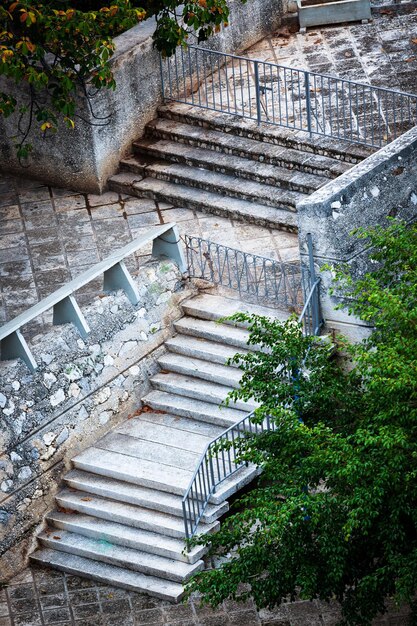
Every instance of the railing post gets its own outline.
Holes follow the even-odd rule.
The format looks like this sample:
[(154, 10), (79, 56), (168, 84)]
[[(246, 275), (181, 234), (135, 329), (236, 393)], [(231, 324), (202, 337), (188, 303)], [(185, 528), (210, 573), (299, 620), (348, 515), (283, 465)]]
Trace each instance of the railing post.
[(187, 540), (191, 538), (190, 537), (188, 526), (188, 521), (186, 509), (186, 504), (184, 499), (182, 502), (183, 517), (185, 533), (185, 536)]
[(304, 74), (305, 84), (306, 99), (307, 119), (307, 126), (310, 137), (312, 134), (312, 115), (311, 106), (310, 87), (309, 72), (305, 70)]
[(259, 63), (258, 61), (254, 61), (254, 71), (255, 87), (256, 99), (257, 121), (258, 125), (260, 125), (261, 121), (261, 96), (259, 82)]
[(215, 493), (216, 487), (215, 479), (214, 474), (213, 459), (211, 454), (210, 452), (209, 461), (210, 472), (213, 488), (213, 493)]

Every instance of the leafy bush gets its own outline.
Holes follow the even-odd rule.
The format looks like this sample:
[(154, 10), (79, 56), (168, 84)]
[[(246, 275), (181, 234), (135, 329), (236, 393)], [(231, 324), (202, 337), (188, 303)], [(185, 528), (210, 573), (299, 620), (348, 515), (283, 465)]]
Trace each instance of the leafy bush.
[(240, 388), (231, 393), (231, 398), (255, 398), (263, 404), (256, 412), (257, 421), (270, 414), (278, 425), (277, 431), (241, 440), (241, 457), (262, 467), (261, 483), (239, 501), (239, 511), (230, 516), (216, 535), (196, 538), (198, 543), (211, 543), (211, 554), (230, 555), (219, 568), (198, 574), (189, 585), (189, 591), (198, 590), (206, 602), (216, 605), (226, 598), (238, 596), (241, 583), (249, 583), (251, 588), (239, 597), (253, 596), (258, 607), (273, 607), (288, 599), (336, 599), (342, 604), (343, 624), (366, 626), (378, 613), (386, 611), (388, 601), (412, 603), (417, 586), (417, 227), (394, 221), (386, 229), (378, 228), (357, 233), (373, 247), (369, 257), (376, 269), (356, 280), (344, 270), (337, 270), (337, 281), (351, 300), (351, 312), (373, 325), (373, 333), (357, 346), (340, 339), (334, 352), (329, 341), (305, 338), (295, 319), (282, 323), (257, 316), (235, 315), (232, 320), (249, 322), (250, 342), (265, 350), (233, 357), (244, 373)]

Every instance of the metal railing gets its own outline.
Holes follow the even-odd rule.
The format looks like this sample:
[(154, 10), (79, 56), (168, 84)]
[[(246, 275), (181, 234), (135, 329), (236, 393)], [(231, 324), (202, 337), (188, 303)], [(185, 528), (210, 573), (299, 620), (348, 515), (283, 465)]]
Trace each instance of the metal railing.
[(177, 226), (172, 223), (163, 225), (151, 228), (128, 244), (109, 255), (106, 259), (96, 264), (9, 322), (0, 327), (0, 360), (5, 360), (21, 358), (33, 373), (37, 367), (37, 363), (21, 331), (21, 327), (25, 325), (49, 309), (53, 308), (53, 325), (71, 323), (76, 327), (83, 339), (90, 333), (90, 328), (75, 299), (74, 292), (90, 282), (101, 274), (103, 275), (103, 292), (109, 292), (123, 289), (133, 305), (139, 304), (140, 298), (139, 292), (123, 260), (148, 243), (152, 241), (152, 257), (167, 257), (173, 259), (178, 265), (181, 271), (187, 270), (182, 249), (179, 244), (180, 240)]
[[(238, 443), (239, 439), (246, 434), (256, 434), (277, 429), (274, 421), (267, 417), (259, 424), (253, 422), (253, 411), (210, 442), (205, 448), (182, 501), (185, 536), (188, 540), (195, 535), (201, 520), (209, 503), (211, 497), (222, 482), (229, 478), (245, 465), (244, 461), (239, 460)], [(323, 323), (320, 311), (319, 295), (320, 277), (316, 277), (314, 265), (312, 241), (311, 234), (307, 234), (307, 244), (309, 255), (309, 265), (308, 278), (308, 282), (305, 286), (305, 302), (297, 321), (303, 326), (304, 335), (318, 335)], [(206, 244), (211, 242), (206, 242), (197, 238), (190, 238)], [(189, 253), (187, 245), (187, 258)], [(214, 278), (217, 273), (213, 272)]]
[(299, 131), (335, 138), (378, 148), (388, 143), (417, 124), (417, 95), (374, 86), (367, 84), (263, 61), (210, 50), (191, 45), (187, 49), (179, 48), (173, 56), (161, 62), (164, 98), (257, 121), (285, 127)]
[(182, 502), (185, 536), (188, 540), (195, 535), (201, 520), (212, 496), (220, 484), (244, 466), (244, 462), (238, 460), (237, 442), (245, 433), (256, 434), (269, 430), (275, 430), (275, 422), (267, 417), (260, 425), (251, 421), (255, 413), (252, 412), (221, 434), (207, 445), (201, 457)]
[(184, 235), (189, 277), (202, 279), (238, 292), (240, 296), (248, 296), (256, 301), (289, 308), (295, 310), (301, 310), (303, 303), (303, 272), (299, 262), (283, 262), (233, 248), (194, 236)]

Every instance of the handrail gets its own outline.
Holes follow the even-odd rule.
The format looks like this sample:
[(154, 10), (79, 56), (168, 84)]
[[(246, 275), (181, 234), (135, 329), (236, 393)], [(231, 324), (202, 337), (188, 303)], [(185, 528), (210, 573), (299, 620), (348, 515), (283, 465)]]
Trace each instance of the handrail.
[(247, 295), (261, 302), (267, 302), (271, 305), (279, 305), (292, 308), (299, 308), (302, 303), (302, 268), (299, 261), (291, 262), (286, 262), (243, 251), (196, 236), (184, 235), (189, 277), (207, 280), (212, 283), (236, 291), (241, 295)]
[(104, 274), (103, 291), (108, 292), (123, 289), (132, 303), (136, 305), (140, 300), (139, 293), (135, 284), (123, 261), (126, 257), (135, 252), (149, 242), (153, 242), (152, 255), (156, 257), (169, 257), (176, 262), (183, 273), (186, 269), (185, 259), (181, 246), (177, 227), (174, 223), (170, 223), (152, 228), (90, 268), (15, 318), (0, 327), (0, 360), (7, 360), (17, 358), (21, 358), (32, 372), (37, 368), (37, 364), (20, 330), (23, 326), (49, 309), (53, 307), (53, 325), (73, 323), (84, 339), (91, 330), (74, 297), (74, 292), (90, 282), (99, 275)]
[(161, 61), (164, 97), (170, 100), (186, 103), (198, 107), (216, 111), (279, 126), (365, 145), (380, 148), (417, 124), (417, 95), (338, 77), (252, 58), (220, 52), (190, 44), (185, 51), (181, 48), (171, 57)]
[[(244, 462), (236, 463), (237, 454), (236, 441), (244, 432), (255, 433), (275, 430), (275, 422), (267, 416), (261, 424), (252, 423), (253, 411), (208, 443), (202, 454), (182, 500), (185, 537), (189, 539), (194, 536), (211, 498), (220, 484), (244, 466)], [(318, 302), (320, 277), (315, 278), (314, 269), (312, 275), (313, 280), (302, 311), (298, 318), (298, 323), (303, 325), (305, 335), (314, 335), (319, 333), (322, 323), (320, 316)], [(307, 240), (310, 254), (312, 252), (311, 235), (307, 234)], [(220, 447), (221, 456), (214, 454), (220, 442), (225, 442)]]

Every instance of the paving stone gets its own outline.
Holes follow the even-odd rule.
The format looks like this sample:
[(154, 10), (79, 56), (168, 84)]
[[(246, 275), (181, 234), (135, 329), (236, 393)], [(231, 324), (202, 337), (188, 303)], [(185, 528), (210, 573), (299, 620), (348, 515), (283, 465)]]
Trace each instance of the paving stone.
[(127, 222), (130, 228), (135, 229), (140, 229), (142, 228), (160, 224), (161, 222), (158, 212), (154, 210), (155, 211), (131, 215), (128, 215)]
[(166, 618), (168, 622), (177, 622), (181, 620), (181, 623), (186, 620), (193, 620), (194, 614), (191, 604), (185, 605), (173, 605), (165, 607), (164, 612)]
[(8, 593), (11, 604), (17, 601), (24, 600), (35, 600), (36, 594), (33, 584), (22, 584), (20, 585), (13, 586), (8, 587)]
[(92, 589), (83, 589), (75, 591), (69, 593), (68, 601), (72, 606), (76, 606), (86, 604), (92, 604), (98, 601), (98, 590), (94, 588)]
[(1, 221), (1, 230), (2, 234), (17, 233), (23, 231), (24, 226), (23, 225), (23, 221), (20, 219), (11, 219), (9, 220), (5, 220)]
[(135, 622), (138, 624), (144, 624), (142, 625), (152, 624), (160, 622), (163, 622), (163, 610), (156, 608), (150, 609), (145, 610), (135, 611)]
[(73, 613), (75, 620), (87, 618), (94, 618), (100, 611), (100, 605), (97, 603), (90, 604), (85, 604), (72, 606)]
[(13, 616), (14, 626), (42, 626), (40, 614), (35, 612), (24, 614), (14, 614)]
[(93, 207), (111, 204), (119, 202), (119, 194), (109, 191), (102, 194), (103, 195), (88, 194), (87, 198), (88, 206)]
[(122, 216), (123, 208), (119, 202), (114, 204), (110, 204), (97, 206), (91, 209), (91, 216), (93, 220), (102, 219), (116, 218)]
[(124, 212), (128, 215), (134, 215), (142, 213), (146, 213), (155, 211), (156, 207), (155, 201), (148, 199), (142, 199), (138, 198), (128, 197), (123, 203)]
[(67, 605), (68, 601), (66, 596), (63, 592), (62, 594), (50, 595), (45, 595), (40, 597), (40, 601), (42, 609), (48, 609), (62, 607)]
[(53, 624), (57, 623), (66, 622), (71, 619), (71, 615), (69, 609), (65, 607), (60, 607), (58, 608), (43, 610), (42, 614), (44, 623), (45, 624)]
[(79, 209), (69, 209), (65, 212), (61, 213), (57, 213), (58, 220), (60, 225), (65, 225), (69, 226), (80, 223), (85, 222), (90, 222), (91, 216), (89, 212), (86, 208), (81, 208)]
[(119, 599), (105, 602), (101, 601), (101, 606), (103, 614), (110, 614), (114, 615), (116, 614), (120, 615), (130, 611), (130, 605), (128, 597), (123, 599)]
[(74, 195), (70, 196), (64, 197), (59, 197), (54, 199), (54, 203), (56, 211), (59, 212), (70, 210), (72, 211), (75, 209), (81, 209), (86, 207), (86, 198), (82, 195)]
[(0, 207), (4, 207), (8, 206), (13, 205), (18, 201), (18, 199), (16, 195), (11, 193), (6, 193), (8, 194), (2, 194), (0, 197)]

